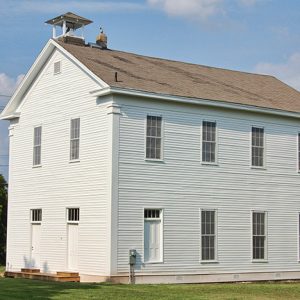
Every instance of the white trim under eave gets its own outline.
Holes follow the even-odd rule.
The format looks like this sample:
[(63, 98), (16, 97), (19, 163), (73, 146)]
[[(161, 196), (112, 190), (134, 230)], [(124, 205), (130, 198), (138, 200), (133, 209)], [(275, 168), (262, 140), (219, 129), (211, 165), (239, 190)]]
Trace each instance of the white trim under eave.
[(90, 92), (93, 96), (100, 97), (112, 94), (124, 95), (129, 96), (134, 96), (146, 98), (150, 98), (153, 100), (163, 100), (168, 101), (185, 103), (206, 106), (239, 110), (250, 112), (262, 113), (267, 114), (276, 115), (300, 119), (300, 113), (280, 110), (270, 108), (266, 108), (254, 106), (235, 103), (229, 103), (222, 101), (216, 100), (212, 100), (197, 98), (192, 98), (176, 96), (165, 94), (160, 94), (137, 90), (122, 88), (111, 87), (107, 87), (100, 90), (97, 90)]
[(15, 113), (8, 115), (4, 117), (1, 117), (0, 120), (9, 120), (13, 119), (18, 118), (20, 117), (20, 113)]

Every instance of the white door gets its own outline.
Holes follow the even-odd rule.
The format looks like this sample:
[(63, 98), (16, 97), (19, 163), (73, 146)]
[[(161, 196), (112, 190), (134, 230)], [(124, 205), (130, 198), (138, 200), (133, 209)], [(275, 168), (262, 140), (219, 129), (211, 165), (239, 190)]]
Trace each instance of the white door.
[(68, 267), (69, 271), (78, 271), (78, 224), (68, 224)]
[(159, 220), (151, 221), (145, 221), (145, 237), (144, 235), (145, 241), (145, 247), (144, 251), (145, 255), (145, 261), (149, 261), (153, 262), (162, 260), (161, 259), (161, 227), (160, 229), (161, 221)]
[(31, 226), (32, 230), (31, 235), (31, 266), (37, 268), (41, 267), (40, 266), (40, 243), (41, 229), (41, 225), (39, 224), (32, 224)]

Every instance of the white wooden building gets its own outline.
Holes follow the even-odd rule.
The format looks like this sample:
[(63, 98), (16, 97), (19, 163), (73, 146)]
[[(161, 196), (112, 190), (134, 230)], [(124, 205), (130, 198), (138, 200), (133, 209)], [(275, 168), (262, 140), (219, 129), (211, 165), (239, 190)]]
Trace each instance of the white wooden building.
[(300, 93), (273, 77), (227, 70), (171, 61), (104, 49), (91, 44), (74, 44), (72, 40), (56, 38), (47, 43), (0, 117), (10, 121), (9, 135), (10, 139), (7, 270), (18, 270), (23, 267), (37, 267), (46, 272), (79, 271), (82, 281), (104, 281), (127, 282), (129, 273), (129, 249), (136, 249), (135, 283), (193, 282), (300, 279), (300, 173)]

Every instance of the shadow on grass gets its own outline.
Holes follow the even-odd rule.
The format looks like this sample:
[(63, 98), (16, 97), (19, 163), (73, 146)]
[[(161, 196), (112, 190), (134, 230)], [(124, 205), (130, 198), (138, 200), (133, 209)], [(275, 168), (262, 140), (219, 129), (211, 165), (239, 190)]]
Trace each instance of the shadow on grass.
[[(101, 285), (91, 284), (69, 283), (63, 283), (44, 281), (34, 280), (22, 279), (0, 278), (0, 299), (10, 300), (21, 299), (27, 300), (44, 299), (76, 299), (81, 299), (79, 298), (72, 298), (73, 292), (77, 291), (84, 294), (86, 290), (90, 290), (94, 288), (101, 289)], [(65, 296), (65, 298), (60, 298)]]
[(145, 300), (149, 299), (156, 300), (205, 300), (209, 299), (218, 300), (267, 300), (300, 299), (300, 283), (257, 283), (245, 284), (241, 283), (231, 284), (193, 284), (161, 285), (115, 285), (107, 283), (103, 284), (69, 283), (63, 283), (40, 281), (37, 280), (0, 278), (0, 299), (11, 300), (37, 300), (41, 299), (46, 300), (64, 300), (68, 299), (75, 300), (95, 299), (100, 300)]

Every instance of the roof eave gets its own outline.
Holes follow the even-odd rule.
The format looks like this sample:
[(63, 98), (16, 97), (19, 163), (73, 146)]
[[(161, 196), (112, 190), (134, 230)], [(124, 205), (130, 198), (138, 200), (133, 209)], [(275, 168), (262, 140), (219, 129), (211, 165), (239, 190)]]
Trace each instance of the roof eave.
[(0, 115), (0, 120), (5, 120), (10, 119), (16, 114), (18, 114), (18, 110), (24, 96), (27, 92), (30, 87), (31, 83), (33, 82), (47, 60), (55, 48), (59, 50), (63, 53), (73, 62), (78, 66), (96, 82), (98, 83), (101, 88), (108, 87), (108, 84), (98, 77), (79, 61), (70, 53), (62, 47), (54, 40), (50, 39), (44, 47), (31, 67), (14, 93), (10, 99), (8, 103)]
[(92, 91), (91, 93), (93, 96), (100, 97), (112, 94), (117, 94), (121, 95), (134, 96), (146, 98), (154, 100), (163, 100), (167, 101), (184, 103), (197, 105), (214, 107), (237, 110), (249, 112), (260, 113), (280, 116), (300, 119), (300, 113), (269, 108), (242, 104), (238, 103), (231, 103), (223, 101), (217, 100), (208, 99), (194, 98), (183, 97), (166, 94), (154, 93), (138, 90), (124, 88), (114, 87), (108, 87), (100, 90)]
[(15, 119), (20, 117), (20, 113), (12, 113), (14, 114), (3, 116), (4, 117), (0, 117), (0, 120), (10, 120)]

